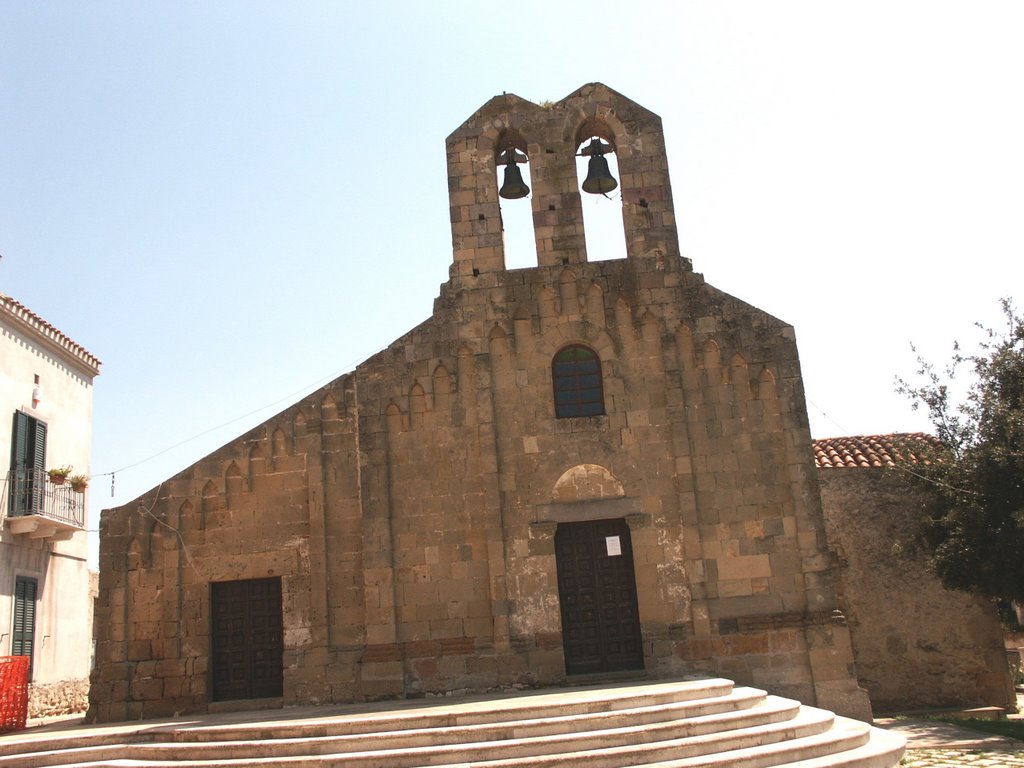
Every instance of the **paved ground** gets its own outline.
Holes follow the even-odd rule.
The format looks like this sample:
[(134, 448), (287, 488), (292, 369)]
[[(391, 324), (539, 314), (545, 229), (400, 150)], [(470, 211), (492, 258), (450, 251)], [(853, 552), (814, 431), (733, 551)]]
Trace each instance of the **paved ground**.
[(902, 734), (907, 738), (908, 749), (901, 765), (905, 768), (954, 768), (958, 766), (989, 766), (993, 768), (1024, 768), (1024, 742), (974, 731), (962, 727), (936, 721), (878, 719), (875, 725)]
[[(907, 752), (900, 765), (904, 768), (955, 768), (959, 766), (987, 766), (993, 768), (1024, 768), (1024, 742), (975, 731), (952, 724), (929, 720), (881, 718), (875, 720), (875, 725), (904, 735), (907, 740)], [(1018, 695), (1018, 710), (1024, 712), (1024, 695)], [(1023, 719), (1024, 715), (1010, 715), (1014, 719)]]
[(954, 768), (960, 766), (986, 766), (992, 768), (1017, 768), (1024, 765), (1024, 752), (1009, 752), (978, 750), (960, 750), (931, 749), (927, 750), (909, 750), (899, 765), (903, 768)]

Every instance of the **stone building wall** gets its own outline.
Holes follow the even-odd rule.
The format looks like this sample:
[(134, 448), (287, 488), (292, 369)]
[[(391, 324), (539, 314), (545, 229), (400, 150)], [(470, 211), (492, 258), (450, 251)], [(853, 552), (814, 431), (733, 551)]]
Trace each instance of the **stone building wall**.
[(897, 469), (865, 468), (820, 469), (821, 491), (829, 542), (838, 562), (838, 588), (852, 635), (859, 680), (869, 693), (875, 711), (991, 706), (1016, 707), (1000, 625), (993, 603), (970, 594), (947, 590), (928, 569), (923, 554), (913, 548), (915, 513), (922, 506), (911, 484)]
[[(280, 578), (283, 628), (283, 704), (339, 702), (564, 682), (568, 677), (556, 538), (574, 522), (619, 521), (628, 526), (642, 653), (637, 675), (721, 674), (861, 718), (871, 717), (867, 698), (856, 684), (848, 631), (837, 613), (793, 328), (705, 283), (679, 255), (659, 118), (596, 83), (545, 109), (510, 95), (494, 98), (447, 139), (454, 261), (431, 318), (346, 375), (127, 505), (105, 512), (101, 523), (101, 579), (90, 718), (107, 720), (206, 710), (212, 700), (211, 582)], [(618, 155), (627, 259), (587, 262), (574, 154), (594, 134), (611, 143)], [(532, 205), (539, 264), (531, 269), (505, 270), (495, 160), (508, 145), (526, 153), (532, 165)], [(600, 360), (604, 414), (555, 418), (551, 360), (572, 343), (592, 349)]]

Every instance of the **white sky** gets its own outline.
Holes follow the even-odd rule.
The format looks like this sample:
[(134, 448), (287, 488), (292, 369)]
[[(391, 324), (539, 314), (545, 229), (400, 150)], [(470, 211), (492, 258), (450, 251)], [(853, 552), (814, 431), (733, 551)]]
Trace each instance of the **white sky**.
[(814, 437), (926, 429), (928, 424), (893, 389), (894, 376), (914, 373), (913, 341), (934, 361), (946, 360), (953, 339), (976, 340), (972, 322), (999, 323), (999, 298), (1018, 294), (1024, 272), (1024, 3), (1016, 2), (582, 2), (186, 2), (0, 2), (0, 288), (60, 328), (105, 362), (95, 390), (93, 475), (119, 470), (113, 499), (108, 477), (96, 478), (90, 493), (94, 528), (100, 509), (124, 503), (358, 363), (427, 317), (451, 259), (444, 138), (493, 95), (506, 91), (534, 101), (559, 100), (587, 82), (601, 81), (663, 117), (682, 252), (710, 283), (796, 326)]

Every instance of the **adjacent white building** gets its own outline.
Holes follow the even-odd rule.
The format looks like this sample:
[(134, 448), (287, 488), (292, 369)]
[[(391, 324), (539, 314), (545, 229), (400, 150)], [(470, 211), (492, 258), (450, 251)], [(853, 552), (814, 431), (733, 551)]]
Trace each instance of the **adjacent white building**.
[(9, 457), (0, 503), (0, 655), (23, 655), (31, 657), (30, 716), (85, 708), (91, 662), (92, 599), (87, 561), (87, 493), (49, 474), (51, 470), (70, 467), (70, 475), (90, 475), (93, 379), (99, 374), (100, 361), (80, 345), (13, 298), (0, 294), (0, 419), (9, 425), (0, 429), (0, 454)]

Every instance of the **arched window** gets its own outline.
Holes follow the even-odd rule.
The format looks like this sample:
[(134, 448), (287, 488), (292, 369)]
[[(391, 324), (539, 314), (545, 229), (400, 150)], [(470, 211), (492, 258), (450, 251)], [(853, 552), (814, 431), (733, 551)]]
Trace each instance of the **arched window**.
[(556, 418), (562, 418), (601, 415), (605, 412), (603, 402), (603, 389), (600, 360), (594, 350), (581, 345), (573, 345), (562, 349), (555, 356), (552, 364), (553, 384)]
[[(531, 178), (531, 165), (525, 140), (515, 129), (506, 129), (495, 143), (495, 164), (497, 173), (498, 193), (502, 239), (506, 269), (537, 267), (538, 259), (532, 205), (529, 199)], [(484, 219), (484, 214), (479, 214), (479, 221)]]

